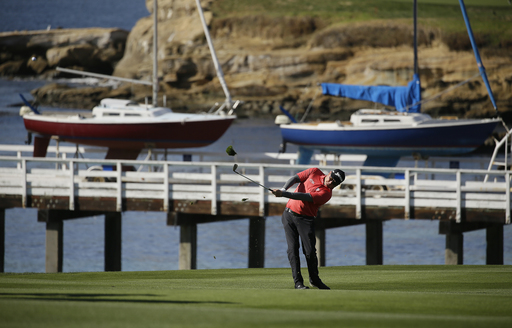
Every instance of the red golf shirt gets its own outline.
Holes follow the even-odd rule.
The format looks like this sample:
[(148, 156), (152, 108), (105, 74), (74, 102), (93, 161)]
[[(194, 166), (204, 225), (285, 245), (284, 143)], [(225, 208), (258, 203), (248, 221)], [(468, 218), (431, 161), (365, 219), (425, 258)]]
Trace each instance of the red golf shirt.
[(300, 177), (301, 182), (295, 190), (295, 192), (308, 193), (312, 196), (314, 202), (305, 202), (303, 201), (290, 199), (287, 204), (287, 207), (294, 212), (298, 214), (312, 217), (316, 217), (319, 207), (329, 201), (332, 195), (332, 190), (324, 185), (324, 179), (326, 175), (320, 170), (317, 168), (311, 168), (296, 174)]

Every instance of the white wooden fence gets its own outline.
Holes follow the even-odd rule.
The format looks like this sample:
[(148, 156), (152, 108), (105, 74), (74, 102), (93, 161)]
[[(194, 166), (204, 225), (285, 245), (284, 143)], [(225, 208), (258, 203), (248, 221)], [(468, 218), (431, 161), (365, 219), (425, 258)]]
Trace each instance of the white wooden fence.
[[(75, 210), (74, 197), (111, 197), (117, 199), (117, 210), (121, 211), (122, 198), (163, 199), (163, 211), (169, 210), (169, 200), (211, 200), (211, 214), (217, 214), (217, 201), (258, 202), (260, 213), (263, 217), (265, 203), (285, 203), (287, 199), (277, 198), (267, 191), (233, 172), (233, 163), (210, 162), (131, 161), (43, 158), (0, 156), (0, 196), (7, 195), (22, 196), (23, 207), (27, 206), (27, 196), (60, 196), (69, 197), (69, 210)], [(506, 224), (510, 223), (510, 171), (496, 171), (452, 169), (354, 167), (343, 167), (348, 177), (340, 188), (335, 189), (329, 204), (336, 206), (355, 205), (355, 218), (361, 218), (361, 206), (403, 207), (405, 219), (410, 218), (411, 206), (431, 208), (436, 207), (453, 209), (456, 214), (452, 219), (460, 223), (462, 208), (503, 210)], [(240, 164), (237, 171), (270, 188), (279, 188), (294, 174), (308, 167), (305, 166), (274, 164)], [(325, 173), (340, 166), (320, 166)], [(137, 171), (123, 171), (122, 166), (135, 166)], [(486, 175), (490, 175), (488, 182), (483, 182)]]

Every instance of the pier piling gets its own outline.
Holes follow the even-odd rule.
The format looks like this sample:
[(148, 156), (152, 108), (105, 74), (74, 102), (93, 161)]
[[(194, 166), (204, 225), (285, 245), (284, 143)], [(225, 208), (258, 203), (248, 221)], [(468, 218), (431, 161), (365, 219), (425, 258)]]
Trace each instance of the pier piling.
[(265, 248), (265, 233), (266, 219), (262, 217), (249, 218), (249, 245), (248, 268), (264, 268)]
[(503, 242), (504, 238), (503, 233), (503, 224), (501, 224), (490, 222), (462, 222), (458, 223), (453, 221), (440, 221), (439, 226), (439, 233), (446, 235), (445, 260), (445, 264), (452, 265), (463, 264), (463, 242), (464, 238), (463, 233), (482, 229), (486, 229), (486, 240), (487, 244), (486, 251), (486, 264), (504, 264)]
[(378, 220), (368, 220), (366, 223), (366, 265), (383, 265), (383, 226), (382, 221)]
[(486, 251), (486, 264), (491, 265), (504, 265), (504, 236), (503, 225), (499, 224), (494, 224), (486, 228), (486, 240), (487, 244)]
[(104, 246), (105, 248), (104, 252), (105, 262), (105, 271), (121, 271), (121, 260), (122, 238), (122, 214), (119, 212), (110, 212), (105, 214), (105, 242)]
[(45, 269), (47, 273), (51, 273), (62, 272), (63, 266), (63, 220), (59, 219), (54, 220), (50, 220), (46, 222), (46, 246)]
[(450, 233), (446, 234), (445, 258), (445, 265), (459, 265), (463, 264), (463, 232), (456, 232), (454, 233)]
[(315, 246), (317, 253), (318, 262), (318, 266), (326, 266), (326, 251), (325, 247), (326, 237), (326, 232), (325, 228), (315, 228), (316, 245)]
[(0, 209), (0, 273), (4, 273), (5, 245), (5, 209), (1, 208)]
[(179, 270), (188, 270), (197, 269), (197, 224), (192, 223), (190, 224), (184, 224), (180, 225), (180, 235), (179, 258)]

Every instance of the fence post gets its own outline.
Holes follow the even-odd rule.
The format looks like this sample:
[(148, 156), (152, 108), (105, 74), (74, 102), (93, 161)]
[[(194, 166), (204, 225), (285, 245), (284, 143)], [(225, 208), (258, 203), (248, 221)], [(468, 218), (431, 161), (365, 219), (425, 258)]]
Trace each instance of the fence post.
[(167, 163), (165, 163), (163, 168), (164, 170), (164, 184), (163, 210), (164, 212), (168, 212), (169, 208), (169, 168)]
[(406, 169), (405, 172), (404, 180), (405, 186), (405, 219), (410, 219), (410, 170)]
[(74, 165), (73, 160), (70, 160), (69, 163), (70, 180), (69, 193), (69, 210), (73, 211), (75, 208), (74, 196), (75, 194), (74, 174)]
[[(259, 214), (262, 218), (263, 217), (265, 213), (265, 194), (267, 190), (263, 188), (260, 188), (259, 193)], [(265, 175), (264, 168), (261, 164), (259, 167), (259, 180), (262, 185), (265, 185)]]
[(121, 181), (122, 175), (122, 166), (120, 161), (118, 161), (117, 164), (117, 193), (116, 206), (116, 210), (117, 212), (121, 212), (122, 210), (122, 179)]
[(361, 173), (361, 169), (359, 167), (356, 171), (356, 175), (357, 179), (356, 184), (356, 219), (361, 219), (362, 217), (362, 197), (361, 193), (362, 193)]
[(460, 170), (457, 170), (456, 177), (456, 200), (457, 204), (456, 211), (456, 222), (459, 223), (461, 222), (461, 208), (462, 204), (461, 185), (461, 174)]
[(22, 207), (25, 208), (27, 207), (27, 164), (26, 159), (23, 159), (22, 162), (23, 179), (22, 184)]
[(506, 172), (505, 174), (506, 188), (506, 215), (505, 222), (506, 224), (510, 224), (511, 222), (511, 213), (510, 209), (511, 205), (510, 198), (510, 173)]
[(217, 215), (217, 169), (216, 165), (212, 165), (211, 168), (211, 215)]

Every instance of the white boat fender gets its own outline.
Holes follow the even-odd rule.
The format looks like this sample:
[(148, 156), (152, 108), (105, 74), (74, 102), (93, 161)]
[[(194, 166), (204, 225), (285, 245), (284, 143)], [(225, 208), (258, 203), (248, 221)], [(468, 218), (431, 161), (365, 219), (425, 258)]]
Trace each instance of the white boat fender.
[(34, 112), (27, 106), (21, 106), (19, 113), (20, 116), (28, 115), (29, 114)]
[(27, 101), (25, 97), (20, 93), (19, 95), (26, 107), (27, 107), (35, 114), (40, 115), (41, 113)]
[(286, 124), (290, 124), (291, 122), (291, 121), (288, 116), (284, 115), (277, 115), (275, 119), (275, 124), (277, 125)]

